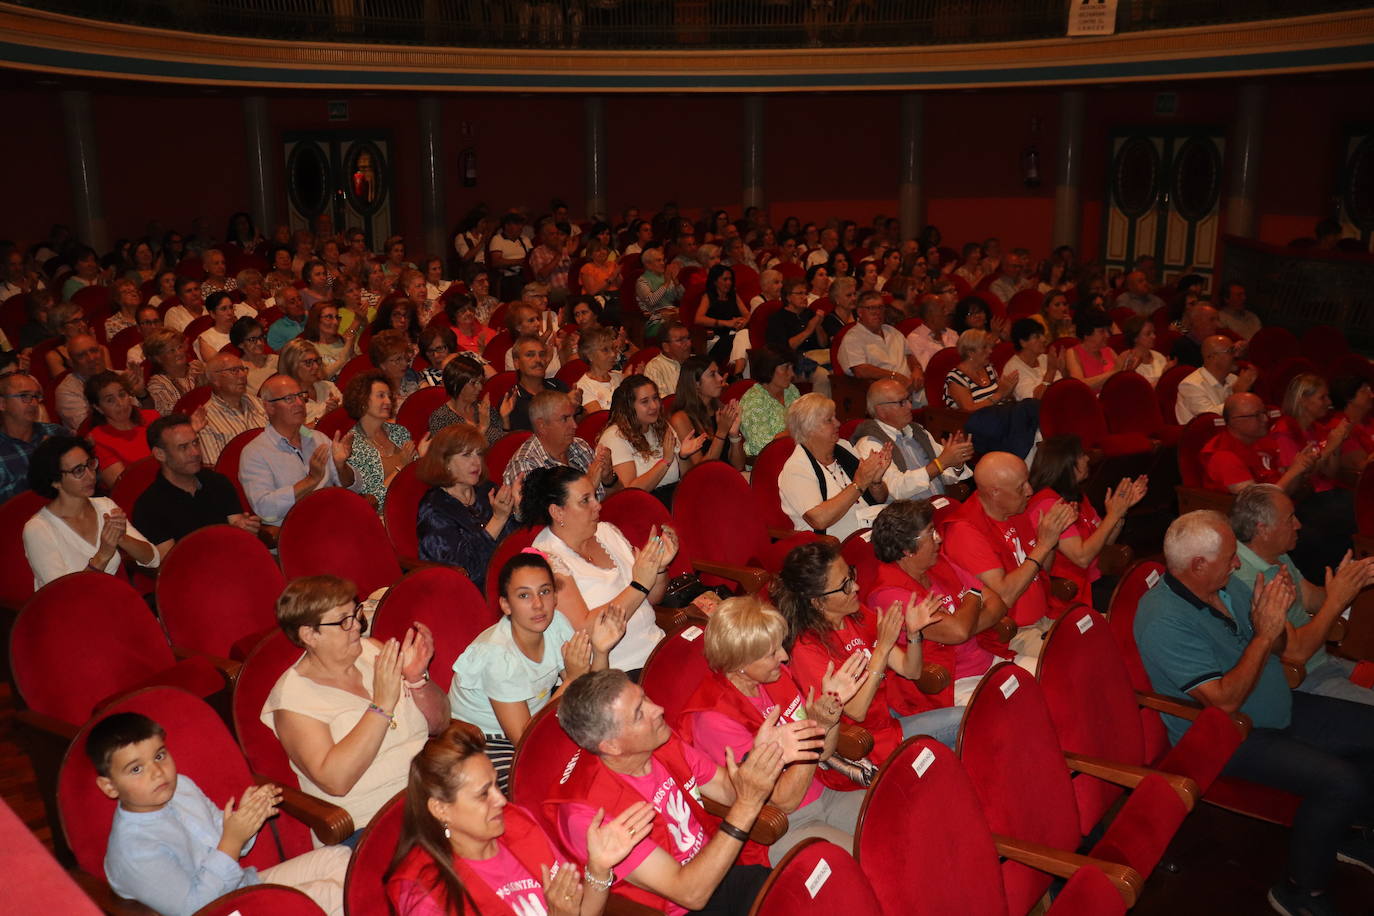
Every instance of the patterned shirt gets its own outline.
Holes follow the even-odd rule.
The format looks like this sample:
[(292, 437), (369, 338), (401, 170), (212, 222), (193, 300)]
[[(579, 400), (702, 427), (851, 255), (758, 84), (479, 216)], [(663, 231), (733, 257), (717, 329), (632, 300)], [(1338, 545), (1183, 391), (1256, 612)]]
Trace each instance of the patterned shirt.
[(784, 394), (783, 402), (779, 403), (762, 384), (757, 384), (747, 390), (741, 398), (741, 431), (745, 438), (745, 455), (755, 456), (786, 427), (786, 410), (801, 394), (795, 385), (789, 385)]
[(565, 251), (549, 249), (546, 245), (541, 245), (529, 253), (528, 257), (530, 269), (539, 278), (540, 272), (552, 264), (552, 270), (542, 276), (542, 281), (554, 289), (567, 289), (571, 262), (571, 258)]
[(0, 427), (0, 504), (28, 488), (27, 476), (30, 459), (39, 444), (50, 437), (65, 434), (65, 429), (57, 424), (34, 422), (28, 441), (10, 437)]
[(258, 398), (245, 393), (238, 404), (231, 405), (216, 395), (212, 395), (206, 404), (206, 426), (198, 434), (205, 466), (213, 466), (226, 445), (237, 435), (251, 429), (263, 429), (267, 424), (265, 410)]
[[(362, 494), (375, 496), (379, 513), (384, 511), (387, 481), (381, 453), (360, 424), (354, 427), (353, 450), (347, 464), (353, 468), (355, 478), (351, 489)], [(385, 422), (383, 429), (387, 437), (398, 450), (411, 441), (410, 432), (402, 425)]]
[[(547, 451), (538, 436), (532, 435), (518, 448), (508, 463), (503, 475), (502, 485), (510, 485), (520, 475), (541, 467), (569, 466), (585, 472), (589, 469), (594, 456), (594, 450), (584, 439), (574, 437), (567, 450), (567, 462), (561, 462), (554, 459)], [(596, 486), (598, 500), (604, 499), (604, 487), (598, 479)]]

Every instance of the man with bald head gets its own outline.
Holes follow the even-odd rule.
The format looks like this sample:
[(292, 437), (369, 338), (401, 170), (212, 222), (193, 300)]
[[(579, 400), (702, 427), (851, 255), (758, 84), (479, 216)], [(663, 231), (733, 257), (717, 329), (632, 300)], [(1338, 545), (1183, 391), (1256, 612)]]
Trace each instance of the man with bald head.
[(882, 379), (871, 384), (867, 393), (867, 407), (870, 418), (859, 425), (851, 439), (860, 458), (864, 458), (888, 444), (892, 444), (892, 461), (883, 477), (890, 499), (920, 499), (942, 495), (948, 485), (971, 476), (968, 463), (973, 457), (972, 438), (961, 432), (948, 437), (941, 446), (937, 446), (927, 431), (914, 421), (910, 395), (905, 384), (895, 379)]
[(1129, 307), (1137, 314), (1147, 318), (1166, 304), (1162, 299), (1151, 292), (1149, 278), (1145, 271), (1136, 268), (1128, 274), (1125, 281), (1125, 290), (1114, 300), (1114, 307)]
[(306, 393), (293, 377), (277, 374), (264, 381), (260, 392), (268, 423), (262, 434), (248, 443), (241, 455), (239, 477), (252, 510), (265, 524), (278, 525), (297, 499), (318, 488), (329, 486), (352, 486), (355, 474), (347, 462), (352, 453), (353, 431), (335, 434), (332, 441), (304, 425)]
[(213, 466), (225, 446), (237, 435), (251, 429), (260, 429), (266, 426), (267, 418), (262, 403), (252, 394), (247, 393), (247, 365), (237, 356), (220, 350), (206, 362), (206, 370), (212, 394), (204, 409), (205, 426), (199, 434), (202, 457), (207, 465)]
[[(1232, 574), (1239, 566), (1236, 540), (1224, 516), (1205, 510), (1184, 514), (1169, 527), (1163, 544), (1167, 572), (1140, 600), (1133, 630), (1144, 665), (1156, 692), (1249, 716), (1255, 726), (1221, 772), (1228, 777), (1272, 786), (1301, 796), (1301, 805), (1291, 828), (1287, 878), (1270, 889), (1269, 902), (1278, 913), (1315, 916), (1337, 912), (1324, 893), (1337, 860), (1374, 871), (1374, 844), (1350, 828), (1374, 815), (1374, 707), (1290, 690), (1277, 656), (1286, 647), (1286, 611), (1295, 599), (1295, 584), (1286, 568), (1267, 581), (1261, 574), (1249, 583)], [(1164, 715), (1171, 741), (1177, 741), (1188, 727), (1186, 719)]]
[(1297, 491), (1315, 465), (1318, 453), (1315, 445), (1302, 449), (1287, 468), (1282, 467), (1277, 445), (1269, 436), (1270, 427), (1268, 410), (1258, 395), (1240, 392), (1227, 398), (1221, 410), (1225, 428), (1203, 447), (1199, 456), (1204, 468), (1204, 486), (1209, 489), (1235, 493), (1257, 483), (1274, 483), (1291, 495)]
[(1208, 412), (1220, 414), (1226, 398), (1232, 394), (1250, 391), (1256, 379), (1256, 371), (1250, 366), (1239, 373), (1235, 373), (1235, 343), (1228, 337), (1215, 334), (1204, 339), (1201, 345), (1201, 367), (1184, 378), (1179, 384), (1175, 410), (1177, 422), (1185, 425), (1196, 416)]
[[(77, 431), (90, 414), (90, 405), (85, 395), (86, 381), (107, 369), (103, 348), (93, 336), (86, 334), (77, 334), (68, 340), (67, 348), (72, 370), (58, 385), (55, 392), (56, 410), (63, 424), (71, 431)], [(142, 378), (138, 387), (142, 387)]]
[[(1176, 340), (1169, 355), (1179, 364), (1199, 367), (1203, 365), (1202, 345), (1205, 340), (1218, 334), (1220, 324), (1217, 310), (1204, 300), (1194, 303), (1187, 311), (1183, 322), (1187, 332)], [(1240, 348), (1234, 348), (1239, 354)]]
[(1024, 461), (1008, 452), (991, 452), (983, 456), (973, 471), (977, 492), (960, 506), (944, 531), (944, 551), (950, 560), (976, 577), (1000, 596), (1020, 629), (1009, 645), (1019, 655), (1038, 656), (1049, 627), (1049, 577), (1046, 569), (1051, 563), (1060, 537), (1077, 516), (1076, 506), (1059, 501), (1034, 526), (1024, 511), (1032, 494)]

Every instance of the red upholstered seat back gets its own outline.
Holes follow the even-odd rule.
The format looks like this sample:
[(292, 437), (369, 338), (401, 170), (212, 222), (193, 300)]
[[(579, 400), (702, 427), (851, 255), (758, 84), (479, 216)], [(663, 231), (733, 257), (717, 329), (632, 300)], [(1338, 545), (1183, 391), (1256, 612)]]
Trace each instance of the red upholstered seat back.
[(1181, 480), (1184, 486), (1199, 487), (1203, 485), (1203, 467), (1200, 456), (1201, 449), (1223, 430), (1220, 417), (1216, 414), (1208, 412), (1195, 417), (1184, 427), (1178, 443), (1177, 457)]
[(1160, 414), (1159, 406), (1149, 381), (1136, 372), (1121, 372), (1112, 376), (1103, 386), (1099, 394), (1100, 407), (1108, 429), (1112, 433), (1138, 433), (1150, 436), (1156, 436), (1165, 426), (1165, 418)]
[(311, 492), (296, 502), (283, 520), (278, 547), (282, 570), (288, 580), (311, 575), (335, 575), (350, 579), (357, 585), (359, 597), (365, 597), (380, 587), (391, 584), (401, 577), (401, 569), (376, 511), (361, 495), (340, 487), (330, 487)]
[(561, 366), (556, 375), (557, 379), (561, 381), (571, 389), (580, 378), (585, 374), (589, 367), (587, 362), (580, 358), (575, 358)]
[(405, 812), (405, 792), (402, 791), (382, 807), (373, 817), (356, 846), (348, 867), (344, 888), (344, 912), (351, 914), (385, 914), (392, 912), (386, 893), (384, 879), (398, 845)]
[[(235, 644), (254, 634), (263, 634), (276, 625), (275, 604), (286, 582), (269, 550), (256, 536), (226, 524), (199, 529), (178, 541), (160, 566), (156, 589), (158, 610), (173, 646), (222, 657), (231, 657)], [(209, 571), (217, 569), (232, 570), (233, 574), (217, 577), (212, 584), (205, 581)]]
[(501, 482), (507, 465), (515, 453), (533, 434), (530, 430), (521, 430), (507, 433), (495, 442), (487, 451), (484, 457), (484, 462), (488, 479), (494, 482)]
[(397, 555), (403, 558), (418, 559), (418, 538), (417, 529), (418, 507), (430, 487), (417, 477), (418, 462), (412, 462), (396, 473), (387, 487), (387, 496), (384, 511), (385, 528), (389, 539)]
[(193, 916), (323, 916), (324, 912), (313, 900), (302, 891), (279, 884), (260, 884), (239, 889), (221, 897), (197, 911)]
[(881, 916), (883, 911), (872, 886), (848, 851), (820, 838), (812, 837), (794, 846), (772, 871), (750, 910), (750, 916), (793, 916), (800, 913), (843, 910), (849, 916)]
[(160, 472), (160, 467), (155, 458), (150, 455), (130, 464), (116, 482), (111, 491), (111, 498), (127, 515), (132, 516), (135, 503), (153, 482)]
[[(236, 801), (253, 781), (247, 764), (227, 728), (209, 705), (188, 692), (172, 687), (150, 687), (130, 694), (108, 707), (82, 727), (65, 754), (58, 777), (58, 804), (61, 829), (81, 869), (104, 880), (103, 862), (117, 802), (106, 797), (95, 784), (96, 772), (85, 751), (89, 729), (108, 715), (119, 712), (134, 712), (147, 716), (163, 727), (167, 734), (166, 745), (180, 775), (188, 776), (221, 809), (232, 796)], [(269, 830), (240, 862), (266, 868), (281, 861)]]
[(576, 436), (582, 439), (594, 448), (597, 443), (609, 420), (609, 410), (603, 409), (587, 415), (578, 424), (576, 430)]
[[(346, 389), (348, 382), (355, 377), (374, 368), (369, 355), (364, 348), (363, 353), (350, 359), (339, 371), (334, 383), (342, 390)], [(364, 343), (360, 342), (360, 346), (367, 347)]]
[(678, 729), (682, 709), (702, 680), (710, 674), (704, 655), (704, 628), (692, 624), (667, 636), (657, 644), (645, 663), (640, 682), (648, 698), (664, 708), (665, 718), (670, 727)]
[(1267, 367), (1262, 370), (1254, 393), (1261, 395), (1266, 404), (1274, 405), (1281, 404), (1291, 380), (1301, 374), (1322, 374), (1317, 364), (1303, 356), (1287, 356), (1271, 367)]
[(751, 472), (750, 484), (764, 513), (763, 520), (766, 527), (790, 529), (795, 524), (782, 508), (779, 479), (783, 467), (796, 449), (796, 444), (790, 436), (783, 436), (770, 442), (759, 452)]
[[(661, 353), (660, 347), (656, 345), (647, 345), (633, 352), (627, 359), (624, 373), (626, 377), (643, 372), (646, 365)], [(671, 392), (660, 392), (661, 397)]]
[[(647, 543), (651, 529), (657, 527), (660, 531), (666, 526), (672, 526), (674, 520), (663, 503), (647, 491), (631, 488), (614, 493), (602, 503), (600, 520), (615, 525), (637, 550)], [(678, 553), (669, 568), (670, 577), (689, 571), (691, 567), (692, 546), (683, 542), (679, 531), (680, 540)]]
[[(916, 736), (904, 742), (884, 765), (868, 791), (855, 834), (855, 854), (887, 916), (940, 916), (958, 913), (973, 916), (996, 916), (1007, 913), (998, 858), (987, 821), (964, 768), (949, 749), (927, 736)], [(932, 830), (938, 830), (939, 840), (932, 842)]]
[(1078, 435), (1085, 448), (1091, 448), (1099, 444), (1107, 436), (1107, 428), (1101, 406), (1091, 388), (1082, 381), (1071, 378), (1062, 378), (1048, 387), (1043, 396), (1040, 413), (1041, 432), (1047, 438), (1057, 435), (1068, 434)]
[[(1108, 620), (1119, 650), (1119, 657), (1129, 677), (1132, 689), (1150, 692), (1153, 688), (1140, 656), (1134, 634), (1134, 621), (1139, 600), (1165, 572), (1164, 565), (1153, 561), (1141, 561), (1132, 565), (1120, 578), (1109, 605)], [(1155, 760), (1168, 749), (1169, 741), (1160, 713), (1140, 706), (1139, 711), (1143, 734), (1146, 759)]]
[(1331, 365), (1333, 360), (1349, 351), (1349, 344), (1344, 334), (1335, 327), (1328, 325), (1312, 325), (1304, 332), (1300, 342), (1301, 355), (1321, 365)]
[[(96, 704), (175, 665), (173, 654), (154, 616), (135, 590), (124, 579), (102, 573), (84, 571), (63, 576), (42, 587), (23, 608), (11, 632), (10, 654), (13, 676), (27, 707), (75, 725), (86, 721)], [(78, 647), (99, 647), (99, 651), (80, 651), (79, 665), (73, 667)]]
[(128, 362), (128, 351), (134, 346), (142, 342), (142, 331), (135, 325), (118, 332), (107, 344), (110, 354), (111, 369), (120, 370), (127, 368)]
[(193, 414), (198, 408), (207, 404), (212, 393), (209, 385), (203, 385), (192, 389), (179, 399), (174, 406), (173, 413)]
[(872, 529), (865, 529), (851, 533), (842, 544), (841, 553), (847, 563), (855, 569), (859, 598), (865, 601), (876, 577), (879, 564), (871, 542), (864, 537)]
[(396, 422), (405, 427), (410, 433), (413, 440), (418, 443), (429, 431), (429, 419), (431, 414), (448, 399), (447, 391), (441, 384), (427, 388), (423, 388), (413, 393), (406, 398), (396, 416)]
[(558, 784), (571, 769), (570, 764), (576, 755), (583, 753), (562, 729), (557, 717), (558, 702), (555, 698), (531, 719), (518, 743), (512, 763), (510, 785), (510, 800), (534, 814), (541, 822), (556, 847), (561, 847), (556, 828), (547, 820), (542, 806), (551, 787)]
[(1155, 396), (1165, 423), (1170, 424), (1177, 423), (1176, 405), (1178, 388), (1183, 379), (1195, 371), (1194, 367), (1183, 365), (1177, 365), (1164, 372), (1155, 387)]
[(769, 318), (784, 306), (780, 300), (774, 299), (762, 303), (754, 309), (750, 316), (747, 326), (750, 339), (750, 349), (762, 348), (766, 342), (766, 331)]
[[(675, 495), (673, 516), (676, 528), (691, 546), (692, 558), (734, 564), (760, 563), (769, 545), (764, 513), (754, 491), (739, 472), (724, 462), (702, 462), (683, 476)], [(703, 581), (713, 585), (726, 582), (715, 577), (703, 576)]]
[(1039, 311), (1044, 301), (1044, 295), (1035, 289), (1026, 289), (1015, 294), (1007, 305), (1007, 314), (1009, 318), (1015, 319), (1035, 314)]
[[(1002, 663), (985, 675), (968, 706), (959, 733), (958, 751), (993, 832), (1075, 852), (1082, 838), (1074, 792), (1049, 713), (1034, 678), (1013, 663)], [(1008, 860), (1002, 868), (1008, 908), (1012, 913), (1027, 913), (1049, 886), (1050, 877)]]
[(283, 672), (301, 657), (302, 650), (290, 643), (282, 631), (278, 629), (270, 633), (248, 654), (234, 686), (231, 705), (234, 728), (242, 751), (254, 771), (284, 785), (299, 788), (299, 780), (291, 769), (287, 754), (273, 732), (260, 720), (261, 712), (268, 696)]
[[(1141, 722), (1131, 681), (1105, 617), (1081, 604), (1067, 611), (1053, 627), (1043, 647), (1037, 675), (1061, 745), (1067, 751), (1133, 765), (1147, 765)], [(1093, 777), (1076, 774), (1072, 779), (1079, 810), (1081, 831), (1086, 835), (1122, 793), (1122, 788)]]
[(723, 405), (741, 399), (746, 392), (759, 382), (752, 379), (740, 379), (730, 384), (721, 395), (721, 401)]
[(250, 505), (239, 477), (239, 471), (242, 453), (247, 444), (263, 434), (261, 429), (251, 429), (238, 434), (225, 445), (216, 461), (214, 469), (229, 479), (238, 494), (240, 506), (246, 510)]
[(455, 660), (479, 634), (498, 620), (468, 576), (453, 568), (437, 566), (414, 570), (389, 589), (377, 611), (370, 635), (381, 640), (393, 638), (403, 640), (407, 630), (415, 621), (425, 624), (434, 633), (435, 653), (429, 669), (431, 677), (445, 692), (450, 687)]
[[(513, 370), (500, 371), (485, 382), (482, 391), (482, 396), (490, 399), (491, 406), (498, 409), (504, 394), (517, 382), (517, 373)], [(502, 362), (495, 365), (503, 365)]]
[(34, 577), (23, 548), (22, 535), (23, 528), (27, 521), (45, 505), (47, 500), (36, 492), (26, 489), (0, 504), (0, 607), (18, 610), (34, 593), (33, 585)]
[(488, 564), (488, 570), (485, 580), (485, 596), (489, 607), (494, 614), (501, 615), (497, 591), (500, 570), (512, 556), (531, 546), (540, 529), (529, 527), (523, 527), (515, 530), (499, 543)]
[(950, 371), (961, 361), (957, 348), (949, 347), (938, 351), (932, 355), (925, 369), (924, 382), (928, 405), (943, 406), (945, 380)]
[(327, 439), (332, 439), (336, 433), (341, 435), (345, 434), (354, 427), (356, 421), (351, 418), (343, 407), (339, 407), (323, 415), (314, 428), (317, 433)]
[(1246, 359), (1253, 363), (1262, 370), (1274, 367), (1281, 361), (1300, 352), (1299, 340), (1285, 328), (1270, 325), (1261, 328), (1250, 340), (1245, 353)]

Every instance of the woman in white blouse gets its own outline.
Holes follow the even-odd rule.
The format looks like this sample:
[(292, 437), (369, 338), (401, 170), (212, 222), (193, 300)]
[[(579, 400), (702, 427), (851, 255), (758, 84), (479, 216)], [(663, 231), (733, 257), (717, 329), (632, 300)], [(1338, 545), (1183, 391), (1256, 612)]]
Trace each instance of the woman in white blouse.
[(610, 409), (613, 394), (622, 382), (623, 374), (613, 369), (618, 355), (615, 332), (607, 328), (593, 327), (582, 332), (579, 344), (579, 355), (589, 366), (584, 375), (577, 380), (575, 387), (583, 391), (582, 406), (586, 413)]
[(195, 347), (198, 358), (203, 361), (207, 361), (223, 348), (230, 345), (230, 331), (237, 318), (235, 311), (235, 304), (227, 292), (215, 292), (206, 298), (206, 310), (213, 319), (213, 325), (202, 332), (195, 340)]
[(97, 481), (97, 463), (92, 446), (82, 438), (66, 435), (49, 438), (37, 447), (29, 462), (29, 486), (51, 501), (26, 522), (22, 535), (25, 553), (33, 573), (35, 590), (63, 575), (86, 570), (117, 574), (122, 554), (147, 569), (159, 566), (161, 554), (129, 523), (123, 511), (111, 499), (93, 496)]
[(1166, 358), (1164, 354), (1154, 349), (1157, 333), (1154, 325), (1146, 316), (1133, 316), (1124, 323), (1122, 330), (1125, 340), (1126, 348), (1136, 362), (1135, 371), (1147, 379), (1153, 387), (1157, 385), (1162, 375), (1176, 364), (1176, 360)]
[(306, 425), (313, 428), (323, 416), (342, 405), (342, 394), (336, 385), (324, 377), (324, 361), (315, 344), (299, 337), (290, 339), (284, 346), (278, 356), (279, 372), (290, 376), (298, 382), (306, 395)]
[(541, 528), (532, 545), (545, 554), (554, 573), (558, 608), (575, 630), (585, 628), (611, 604), (626, 610), (626, 634), (609, 654), (609, 666), (630, 672), (640, 670), (663, 633), (656, 622), (652, 604), (662, 599), (667, 588), (667, 568), (677, 554), (678, 540), (672, 529), (652, 530), (644, 547), (636, 551), (616, 526), (599, 520), (600, 507), (593, 484), (583, 471), (562, 465), (531, 470), (524, 480), (520, 516), (528, 523)]
[(645, 375), (635, 374), (624, 379), (612, 397), (608, 424), (599, 444), (609, 448), (613, 468), (623, 487), (642, 489), (654, 493), (667, 503), (671, 496), (671, 487), (677, 483), (683, 472), (691, 467), (690, 458), (702, 448), (710, 436), (699, 432), (679, 442), (664, 413), (656, 384)]
[(855, 531), (868, 527), (889, 497), (881, 478), (891, 462), (892, 447), (890, 443), (862, 460), (849, 442), (839, 439), (840, 422), (835, 418), (835, 402), (819, 394), (811, 393), (797, 399), (787, 410), (787, 430), (798, 445), (782, 468), (778, 482), (782, 507), (798, 530), (809, 530), (832, 535), (842, 540)]

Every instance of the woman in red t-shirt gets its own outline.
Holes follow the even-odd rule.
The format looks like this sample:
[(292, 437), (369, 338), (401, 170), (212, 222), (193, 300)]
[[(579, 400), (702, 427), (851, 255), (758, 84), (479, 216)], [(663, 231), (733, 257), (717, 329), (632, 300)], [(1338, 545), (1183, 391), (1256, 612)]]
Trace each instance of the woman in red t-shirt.
[(873, 760), (881, 764), (906, 737), (924, 733), (952, 747), (956, 738), (963, 711), (958, 707), (941, 708), (904, 716), (895, 713), (888, 688), (888, 670), (913, 681), (922, 675), (922, 632), (942, 609), (938, 597), (911, 598), (904, 608), (899, 602), (880, 614), (858, 602), (854, 570), (844, 561), (838, 547), (829, 541), (815, 541), (790, 551), (774, 584), (774, 599), (788, 621), (793, 672), (800, 686), (821, 692), (828, 667), (842, 665), (856, 653), (864, 655), (867, 674), (857, 693), (844, 705), (844, 716), (866, 728), (875, 737)]
[(1339, 482), (1344, 486), (1353, 486), (1369, 457), (1374, 454), (1374, 392), (1368, 380), (1356, 375), (1345, 375), (1333, 379), (1329, 387), (1329, 398), (1336, 411), (1327, 422), (1328, 428), (1333, 427), (1343, 420), (1349, 422), (1349, 433), (1342, 445), (1341, 452), (1341, 474)]
[(1322, 493), (1333, 489), (1340, 472), (1342, 448), (1351, 430), (1351, 424), (1347, 422), (1326, 423), (1332, 405), (1326, 380), (1314, 374), (1303, 373), (1294, 377), (1288, 385), (1282, 403), (1282, 416), (1274, 423), (1270, 436), (1277, 445), (1281, 467), (1291, 466), (1297, 454), (1306, 446), (1315, 444), (1320, 447), (1319, 457), (1309, 480), (1314, 492)]
[(1106, 518), (1101, 517), (1081, 489), (1088, 476), (1088, 458), (1077, 435), (1065, 434), (1048, 438), (1039, 444), (1029, 477), (1030, 486), (1035, 491), (1025, 511), (1034, 525), (1060, 500), (1077, 506), (1078, 514), (1073, 524), (1061, 535), (1050, 570), (1051, 576), (1069, 579), (1078, 585), (1078, 591), (1071, 602), (1051, 596), (1052, 616), (1058, 618), (1071, 604), (1088, 603), (1105, 613), (1115, 586), (1116, 577), (1104, 578), (1098, 564), (1100, 552), (1119, 537), (1127, 512), (1145, 496), (1149, 479), (1143, 475), (1133, 480), (1124, 477), (1114, 489), (1107, 489), (1105, 498)]
[(587, 829), (588, 862), (584, 881), (578, 867), (560, 854), (533, 814), (509, 803), (496, 786), (495, 770), (484, 752), (484, 737), (471, 726), (457, 722), (429, 741), (412, 762), (405, 797), (404, 820), (394, 865), (386, 875), (386, 891), (398, 916), (442, 916), (460, 910), (490, 916), (536, 912), (557, 916), (599, 916), (604, 910), (615, 868), (646, 834), (656, 812), (645, 801), (632, 805), (611, 822), (602, 824), (603, 812), (593, 818)]
[(157, 411), (139, 408), (127, 378), (123, 373), (105, 371), (90, 378), (85, 385), (86, 397), (91, 406), (91, 420), (94, 424), (89, 433), (99, 465), (99, 481), (106, 489), (111, 488), (128, 466), (150, 454), (145, 432), (148, 424), (158, 418)]

